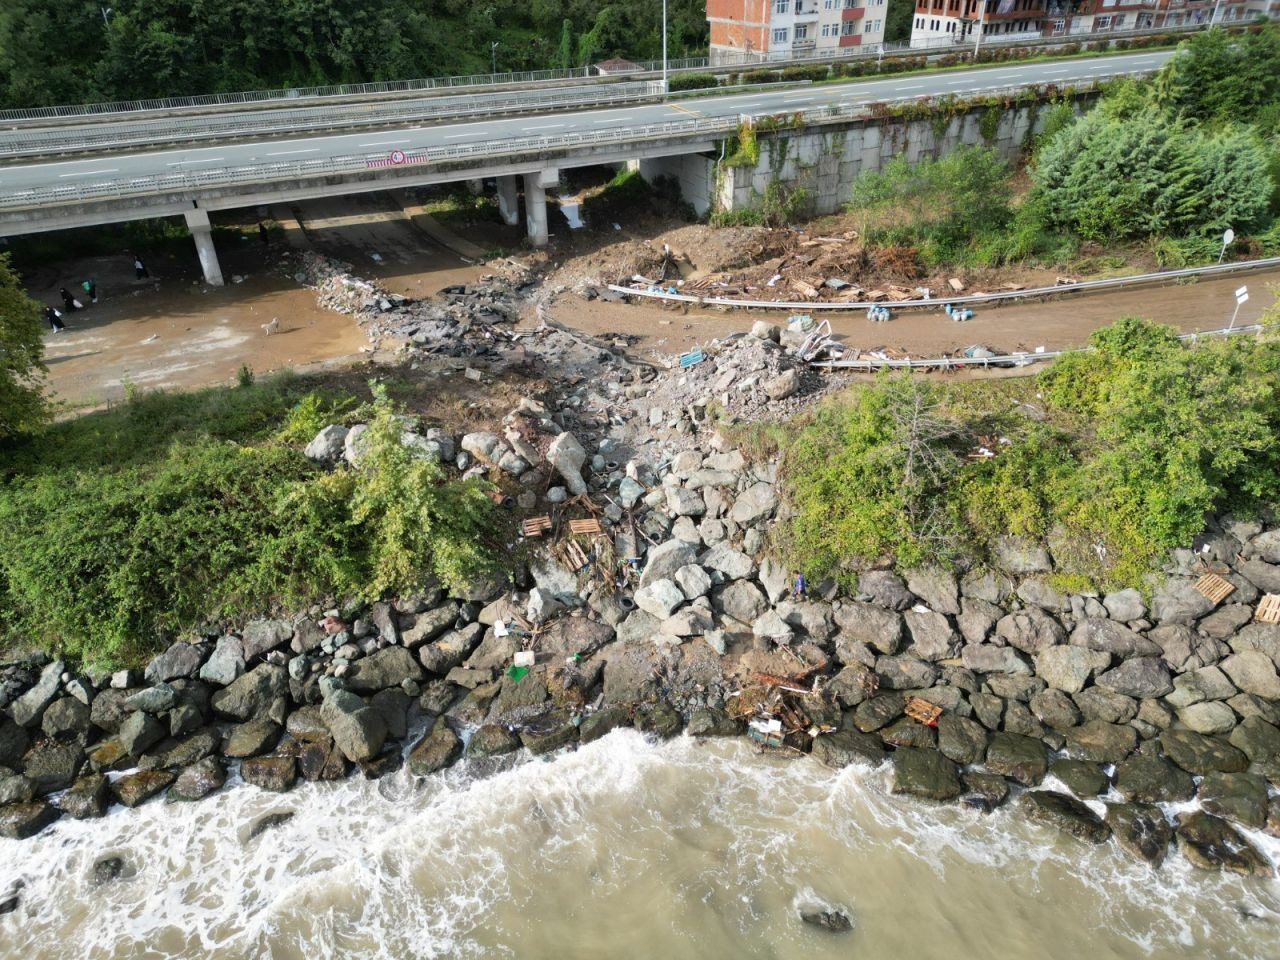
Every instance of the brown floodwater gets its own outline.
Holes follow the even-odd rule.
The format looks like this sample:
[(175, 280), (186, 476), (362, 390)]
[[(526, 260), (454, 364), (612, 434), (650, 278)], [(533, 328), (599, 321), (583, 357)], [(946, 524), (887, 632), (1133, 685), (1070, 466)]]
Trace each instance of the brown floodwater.
[[(239, 784), (196, 804), (151, 803), (130, 812), (117, 807), (99, 822), (61, 821), (32, 841), (0, 841), (0, 896), (21, 879), (20, 905), (0, 921), (0, 956), (17, 958), (248, 957), (471, 958), (774, 958), (898, 960), (1257, 958), (1280, 957), (1280, 887), (1277, 882), (1197, 871), (1176, 855), (1155, 872), (1109, 844), (1090, 846), (1025, 821), (1014, 807), (989, 814), (888, 796), (888, 768), (831, 771), (810, 760), (761, 757), (744, 741), (701, 742), (686, 737), (655, 745), (632, 731), (618, 731), (581, 749), (547, 759), (516, 758), (497, 773), (462, 765), (419, 781), (403, 771), (376, 783), (357, 778), (276, 795)], [(798, 911), (820, 906), (843, 908), (855, 923), (852, 932), (836, 934), (801, 923)], [(95, 887), (91, 867), (101, 856), (122, 856), (129, 876)], [(261, 816), (288, 811), (295, 816), (252, 840), (247, 833)], [(1250, 837), (1276, 859), (1280, 842), (1251, 832)]]

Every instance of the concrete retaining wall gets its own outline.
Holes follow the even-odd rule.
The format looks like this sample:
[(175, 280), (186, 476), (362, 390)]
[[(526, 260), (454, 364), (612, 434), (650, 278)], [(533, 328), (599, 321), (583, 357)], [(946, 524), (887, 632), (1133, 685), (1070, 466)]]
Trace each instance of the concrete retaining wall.
[[(826, 214), (837, 211), (847, 200), (853, 182), (862, 172), (879, 170), (893, 158), (903, 154), (912, 164), (925, 157), (939, 157), (960, 146), (987, 144), (982, 132), (982, 117), (989, 107), (979, 106), (956, 116), (939, 132), (937, 120), (867, 119), (809, 130), (758, 132), (759, 158), (753, 167), (725, 166), (709, 200), (714, 210), (726, 212), (756, 207), (769, 184), (775, 181), (787, 189), (804, 188), (811, 192), (811, 213)], [(1033, 135), (1041, 129), (1050, 109), (1047, 104), (1023, 104), (1004, 110), (990, 144), (1005, 160), (1014, 161), (1025, 148), (1029, 132)], [(1076, 110), (1082, 109), (1088, 94), (1076, 99)], [(685, 197), (698, 209), (699, 201), (686, 192)]]

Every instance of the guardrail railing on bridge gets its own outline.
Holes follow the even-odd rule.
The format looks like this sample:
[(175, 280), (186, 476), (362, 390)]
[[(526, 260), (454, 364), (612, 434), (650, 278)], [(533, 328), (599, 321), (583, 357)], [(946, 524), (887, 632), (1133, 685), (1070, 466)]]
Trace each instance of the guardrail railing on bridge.
[[(592, 73), (593, 67), (407, 80), (372, 83), (288, 88), (209, 95), (0, 110), (0, 122), (15, 124), (68, 118), (109, 119), (112, 115), (201, 109), (211, 107), (271, 107), (296, 104), (302, 101), (397, 95), (475, 87), (557, 83), (567, 80), (607, 81), (661, 72), (662, 61), (637, 62), (636, 70), (602, 77)], [(705, 57), (669, 60), (668, 70), (675, 73), (697, 70), (725, 71), (748, 66), (777, 67), (821, 61), (874, 60), (888, 55), (966, 53), (971, 45), (942, 40), (915, 45), (885, 44), (799, 52), (782, 57), (765, 54), (719, 55), (715, 64)], [(986, 38), (982, 48), (1059, 46), (1067, 43), (1113, 41), (1164, 34), (1188, 34), (1208, 28), (1210, 24), (1190, 24), (1164, 28), (1150, 28), (1017, 40)], [(1244, 22), (1227, 26), (1244, 27)]]

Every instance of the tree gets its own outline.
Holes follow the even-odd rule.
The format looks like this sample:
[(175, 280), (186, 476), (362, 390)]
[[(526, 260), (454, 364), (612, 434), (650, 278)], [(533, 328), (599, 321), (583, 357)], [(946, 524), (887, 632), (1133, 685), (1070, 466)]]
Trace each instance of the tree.
[(47, 417), (47, 407), (43, 392), (43, 378), (47, 371), (43, 358), (40, 306), (21, 289), (18, 276), (11, 267), (8, 254), (1, 254), (0, 259), (0, 440), (31, 432), (43, 424)]
[(561, 70), (569, 70), (573, 65), (573, 43), (572, 20), (564, 19), (562, 26), (560, 45), (558, 53), (559, 61), (558, 65)]
[(1280, 100), (1280, 29), (1268, 25), (1257, 33), (1238, 35), (1215, 29), (1197, 33), (1180, 45), (1179, 54), (1171, 58), (1161, 70), (1156, 81), (1157, 105), (1175, 115), (1194, 120), (1220, 123), (1249, 121), (1259, 109)]
[(888, 0), (888, 9), (885, 20), (884, 41), (891, 43), (907, 43), (910, 39), (915, 11), (914, 0)]

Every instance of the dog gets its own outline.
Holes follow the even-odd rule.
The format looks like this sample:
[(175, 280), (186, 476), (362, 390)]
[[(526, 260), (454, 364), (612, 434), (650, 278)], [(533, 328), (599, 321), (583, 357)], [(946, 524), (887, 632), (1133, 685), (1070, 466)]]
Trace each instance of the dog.
[(279, 332), (279, 322), (278, 318), (274, 318), (269, 322), (261, 325), (265, 335), (268, 336), (275, 334)]

